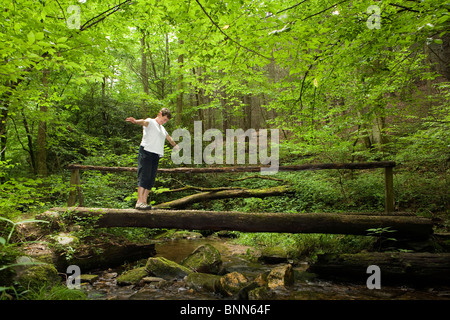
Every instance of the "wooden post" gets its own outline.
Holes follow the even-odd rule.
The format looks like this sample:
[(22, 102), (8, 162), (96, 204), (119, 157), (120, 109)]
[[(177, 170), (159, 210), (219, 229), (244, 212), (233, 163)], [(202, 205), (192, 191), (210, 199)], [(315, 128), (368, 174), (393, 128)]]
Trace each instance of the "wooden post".
[(72, 170), (70, 184), (70, 188), (68, 202), (68, 206), (75, 206), (75, 205), (77, 198), (77, 194), (78, 196), (79, 207), (84, 205), (84, 200), (81, 189), (80, 170), (78, 169), (74, 169), (76, 170)]
[(385, 167), (385, 211), (386, 213), (393, 212), (394, 210), (394, 203), (395, 205), (394, 198), (393, 177), (393, 167)]

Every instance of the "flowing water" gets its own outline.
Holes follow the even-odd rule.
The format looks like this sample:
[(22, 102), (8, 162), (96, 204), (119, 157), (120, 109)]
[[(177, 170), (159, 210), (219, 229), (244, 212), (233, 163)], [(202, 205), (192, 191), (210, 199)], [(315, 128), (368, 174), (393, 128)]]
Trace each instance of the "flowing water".
[[(308, 273), (303, 272), (309, 267), (306, 263), (296, 263), (294, 268), (298, 274), (304, 275), (301, 280), (296, 280), (294, 285), (284, 288), (280, 288), (272, 291), (271, 299), (278, 300), (391, 300), (450, 300), (450, 284), (444, 287), (419, 289), (401, 286), (384, 286), (380, 289), (369, 290), (365, 285), (335, 282), (322, 280), (312, 277), (308, 277)], [(225, 299), (221, 296), (210, 292), (198, 292), (191, 289), (183, 280), (175, 281), (149, 282), (138, 286), (131, 285), (127, 286), (117, 286), (116, 279), (124, 269), (118, 268), (92, 272), (99, 275), (99, 279), (92, 284), (83, 284), (83, 288), (88, 294), (88, 298), (92, 300), (110, 300), (114, 299), (125, 300), (196, 300)], [(184, 239), (165, 241), (156, 245), (157, 256), (164, 257), (178, 263), (199, 246), (203, 244), (210, 244), (217, 248), (221, 254), (224, 268), (229, 272), (236, 271), (242, 273), (251, 280), (261, 273), (268, 272), (277, 265), (251, 261), (246, 253), (250, 247), (235, 244), (231, 241), (217, 238), (204, 238), (191, 240)]]

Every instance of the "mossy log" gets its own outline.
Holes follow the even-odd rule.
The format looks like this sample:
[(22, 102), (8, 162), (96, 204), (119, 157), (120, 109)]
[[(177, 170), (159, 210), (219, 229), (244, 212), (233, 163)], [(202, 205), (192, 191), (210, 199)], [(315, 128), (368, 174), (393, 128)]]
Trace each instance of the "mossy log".
[(347, 280), (361, 282), (365, 282), (372, 273), (367, 273), (367, 268), (371, 265), (377, 265), (380, 269), (380, 274), (381, 284), (426, 285), (438, 284), (445, 285), (450, 283), (450, 253), (414, 253), (392, 252), (374, 252), (372, 253), (344, 254), (336, 255), (320, 255), (317, 262), (310, 266), (309, 271), (317, 274), (323, 278)]
[(130, 262), (139, 260), (139, 259), (151, 257), (156, 254), (155, 248), (155, 244), (129, 244), (113, 245), (106, 242), (103, 244), (84, 245), (78, 248), (74, 255), (69, 258), (64, 255), (56, 255), (54, 262), (58, 270), (65, 271), (68, 265), (77, 265), (84, 271), (99, 268), (113, 267), (121, 265), (126, 261)]
[(214, 191), (203, 192), (191, 195), (178, 199), (172, 201), (159, 204), (154, 206), (155, 209), (176, 209), (183, 208), (194, 203), (218, 199), (233, 198), (238, 198), (255, 197), (262, 198), (272, 196), (280, 196), (287, 195), (294, 192), (287, 186), (277, 186), (277, 187), (258, 189), (233, 189)]
[[(132, 227), (165, 228), (199, 230), (232, 230), (244, 232), (271, 232), (294, 233), (321, 233), (367, 235), (369, 229), (389, 227), (396, 232), (389, 233), (389, 237), (399, 238), (428, 237), (432, 232), (432, 220), (424, 218), (407, 216), (386, 216), (348, 215), (341, 213), (255, 213), (225, 211), (177, 210), (148, 210), (101, 208), (71, 207), (67, 208), (54, 208), (46, 214), (51, 218), (57, 212), (65, 213), (64, 216), (73, 216), (89, 218), (96, 227)], [(39, 218), (44, 218), (46, 213)]]

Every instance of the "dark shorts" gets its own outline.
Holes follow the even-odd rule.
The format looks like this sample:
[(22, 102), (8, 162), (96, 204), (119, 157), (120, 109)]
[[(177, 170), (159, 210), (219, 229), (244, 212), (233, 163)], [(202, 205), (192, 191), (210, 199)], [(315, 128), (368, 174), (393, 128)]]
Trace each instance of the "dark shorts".
[(157, 154), (151, 152), (145, 151), (142, 145), (139, 150), (138, 161), (137, 176), (138, 186), (143, 188), (149, 190), (153, 187), (155, 181), (159, 160), (160, 156)]

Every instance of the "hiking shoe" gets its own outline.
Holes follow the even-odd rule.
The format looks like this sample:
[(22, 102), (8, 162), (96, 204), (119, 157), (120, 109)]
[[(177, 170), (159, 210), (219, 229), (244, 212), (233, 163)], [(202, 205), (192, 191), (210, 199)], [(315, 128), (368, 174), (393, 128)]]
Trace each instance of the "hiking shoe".
[(150, 205), (148, 205), (144, 203), (137, 203), (135, 207), (136, 209), (141, 210), (151, 210), (152, 208), (152, 206)]

